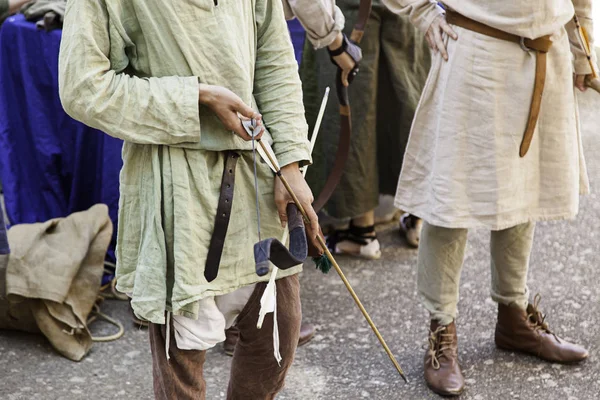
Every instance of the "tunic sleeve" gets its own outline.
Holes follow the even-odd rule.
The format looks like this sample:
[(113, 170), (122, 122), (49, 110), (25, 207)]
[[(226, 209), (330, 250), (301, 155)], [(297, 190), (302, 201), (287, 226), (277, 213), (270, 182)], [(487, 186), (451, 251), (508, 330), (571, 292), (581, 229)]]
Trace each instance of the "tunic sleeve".
[(305, 163), (310, 161), (310, 156), (308, 136), (308, 127), (306, 123), (302, 98), (302, 89), (294, 56), (293, 49), (284, 16), (282, 0), (258, 0), (256, 6), (257, 42), (257, 50), (253, 93), (260, 113), (274, 141), (273, 149), (282, 167), (295, 162)]
[(122, 71), (128, 63), (123, 40), (117, 40), (116, 28), (112, 26), (104, 0), (71, 0), (67, 4), (59, 60), (59, 92), (64, 109), (71, 117), (113, 136), (133, 143), (169, 145), (200, 141), (200, 127), (198, 97), (198, 77), (159, 77), (141, 78), (129, 75)]
[(286, 18), (290, 19), (296, 17), (306, 31), (308, 38), (316, 50), (330, 45), (336, 37), (344, 28), (345, 20), (341, 10), (336, 6), (334, 0), (283, 0), (286, 11)]
[(431, 24), (435, 18), (443, 13), (442, 9), (437, 6), (437, 1), (433, 0), (383, 0), (384, 5), (393, 12), (397, 14), (407, 14), (411, 22), (420, 30), (424, 33), (428, 30)]
[[(569, 37), (572, 52), (574, 56), (574, 70), (576, 74), (584, 75), (591, 74), (591, 68), (581, 44), (575, 23), (571, 20), (566, 27)], [(573, 0), (576, 14), (581, 24), (585, 29), (590, 42), (591, 51), (594, 62), (597, 62), (595, 51), (593, 34), (594, 32), (594, 27), (592, 15), (592, 0)]]

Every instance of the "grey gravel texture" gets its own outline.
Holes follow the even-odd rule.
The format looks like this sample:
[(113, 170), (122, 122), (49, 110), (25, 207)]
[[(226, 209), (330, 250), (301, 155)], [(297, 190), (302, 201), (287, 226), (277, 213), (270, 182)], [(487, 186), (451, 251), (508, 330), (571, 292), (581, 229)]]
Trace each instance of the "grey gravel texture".
[[(597, 194), (582, 198), (581, 213), (575, 221), (539, 224), (531, 262), (530, 291), (543, 294), (542, 306), (552, 327), (563, 336), (588, 346), (592, 357), (583, 365), (568, 366), (554, 365), (529, 357), (497, 350), (492, 342), (496, 307), (489, 297), (490, 281), (487, 231), (471, 232), (461, 284), (460, 315), (458, 321), (461, 361), (469, 388), (462, 399), (483, 400), (508, 399), (591, 400), (600, 398), (600, 284), (599, 226), (600, 210)], [(410, 379), (409, 385), (401, 380), (336, 274), (323, 275), (308, 264), (302, 277), (304, 321), (316, 324), (319, 332), (313, 341), (299, 349), (285, 389), (277, 398), (290, 400), (329, 399), (438, 399), (427, 389), (422, 378), (422, 363), (427, 331), (427, 315), (416, 299), (416, 251), (408, 249), (394, 225), (389, 225), (380, 232), (383, 254), (380, 261), (367, 262), (339, 256), (339, 262)], [(43, 337), (16, 332), (0, 332), (0, 400), (38, 399), (152, 399), (151, 362), (146, 332), (131, 325), (127, 303), (109, 300), (103, 308), (105, 312), (126, 322), (127, 332), (121, 340), (111, 343), (97, 343), (86, 359), (79, 363), (69, 361), (55, 354)], [(600, 131), (600, 95), (590, 92), (583, 95), (584, 142), (592, 186), (600, 181)], [(218, 348), (209, 352), (206, 370), (209, 400), (225, 398), (230, 359)], [(108, 333), (111, 327), (98, 324), (92, 328), (98, 333)]]

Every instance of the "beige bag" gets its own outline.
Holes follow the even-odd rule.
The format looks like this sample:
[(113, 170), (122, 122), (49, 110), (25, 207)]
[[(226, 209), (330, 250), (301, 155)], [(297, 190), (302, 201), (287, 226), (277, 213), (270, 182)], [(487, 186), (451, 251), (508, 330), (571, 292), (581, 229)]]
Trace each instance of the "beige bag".
[(43, 333), (58, 352), (71, 360), (80, 361), (92, 346), (92, 338), (87, 326), (87, 319), (97, 299), (102, 277), (105, 254), (112, 236), (113, 229), (106, 205), (95, 205), (87, 211), (73, 214), (66, 218), (54, 219), (43, 223), (16, 225), (7, 232), (11, 251), (4, 274), (0, 260), (0, 323), (0, 329), (11, 329)]

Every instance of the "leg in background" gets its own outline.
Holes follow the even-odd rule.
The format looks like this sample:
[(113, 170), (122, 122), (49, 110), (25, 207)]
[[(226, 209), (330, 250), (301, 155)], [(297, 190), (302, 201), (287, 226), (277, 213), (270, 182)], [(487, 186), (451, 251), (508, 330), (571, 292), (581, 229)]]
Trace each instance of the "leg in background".
[(527, 286), (527, 275), (529, 267), (529, 260), (532, 247), (535, 228), (535, 223), (526, 223), (511, 228), (499, 231), (492, 231), (490, 244), (492, 281), (491, 296), (494, 301), (501, 304), (508, 305), (515, 304), (524, 311), (527, 307), (529, 298), (529, 290)]
[(328, 246), (333, 253), (346, 254), (361, 257), (367, 259), (379, 259), (381, 256), (380, 246), (375, 229), (375, 211), (372, 210), (352, 219), (348, 229), (338, 229), (332, 234), (328, 236)]
[(468, 231), (464, 229), (451, 229), (434, 226), (424, 222), (418, 257), (418, 289), (423, 305), (431, 313), (431, 319), (436, 321), (443, 325), (448, 325), (456, 318), (459, 295), (459, 285)]
[(458, 359), (458, 342), (456, 326), (454, 321), (457, 314), (457, 305), (459, 297), (459, 285), (468, 231), (464, 229), (451, 229), (439, 227), (424, 223), (419, 251), (418, 264), (418, 289), (425, 308), (430, 312), (431, 318), (429, 330), (429, 346), (424, 359), (424, 376), (427, 384), (431, 390), (441, 395), (448, 396), (458, 395), (464, 391), (465, 383)]

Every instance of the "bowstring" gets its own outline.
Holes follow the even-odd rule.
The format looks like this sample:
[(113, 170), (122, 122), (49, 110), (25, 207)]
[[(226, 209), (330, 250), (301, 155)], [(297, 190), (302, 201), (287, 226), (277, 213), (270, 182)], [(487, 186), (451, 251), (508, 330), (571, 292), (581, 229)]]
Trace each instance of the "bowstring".
[(255, 199), (256, 199), (256, 210), (258, 226), (257, 227), (259, 243), (261, 240), (261, 220), (259, 204), (259, 192), (258, 188), (257, 165), (256, 154), (255, 137), (253, 129), (252, 140), (253, 163), (254, 173)]
[[(262, 240), (261, 236), (261, 219), (259, 203), (259, 190), (258, 186), (257, 165), (257, 161), (256, 154), (257, 152), (255, 136), (256, 121), (253, 119), (251, 124), (248, 127), (247, 131), (251, 136), (253, 160), (254, 176), (255, 198), (256, 205), (257, 223), (257, 229), (259, 242), (263, 241)], [(270, 260), (270, 256), (266, 253), (262, 246), (259, 246), (261, 252)]]

